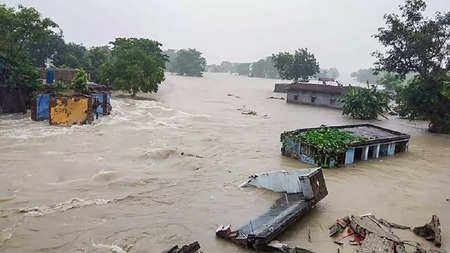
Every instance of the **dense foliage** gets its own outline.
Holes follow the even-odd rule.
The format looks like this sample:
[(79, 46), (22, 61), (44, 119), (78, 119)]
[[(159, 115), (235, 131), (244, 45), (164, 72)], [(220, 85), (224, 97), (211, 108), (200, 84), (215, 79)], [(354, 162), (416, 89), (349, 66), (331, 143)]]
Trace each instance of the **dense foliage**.
[(448, 85), (450, 82), (450, 77), (447, 73), (443, 73), (440, 75), (424, 79), (418, 76), (410, 81), (406, 87), (399, 89), (396, 100), (397, 104), (396, 110), (400, 116), (411, 120), (424, 118), (430, 121), (429, 128), (431, 132), (446, 133), (450, 133), (450, 100), (448, 96)]
[(303, 81), (308, 81), (310, 77), (316, 75), (320, 70), (319, 65), (314, 55), (308, 51), (309, 50), (305, 48), (296, 50), (294, 54), (287, 52), (281, 52), (277, 54), (273, 54), (272, 57), (275, 67), (278, 71), (281, 78), (290, 80), (294, 80), (296, 83), (299, 79)]
[(450, 68), (450, 12), (442, 14), (437, 12), (434, 18), (426, 18), (422, 15), (426, 8), (426, 3), (422, 0), (406, 0), (404, 5), (400, 5), (401, 14), (385, 14), (386, 27), (379, 28), (379, 32), (375, 36), (386, 48), (385, 53), (375, 52), (374, 54), (378, 59), (376, 66), (378, 71), (394, 72), (403, 77), (409, 73), (418, 73), (415, 79), (400, 94), (398, 99), (403, 110), (413, 116), (420, 116), (430, 121), (429, 130), (435, 132), (450, 133), (450, 115), (448, 111), (449, 98), (445, 96), (445, 86)]
[[(182, 49), (177, 51), (175, 56), (170, 64), (171, 68), (171, 71), (176, 73), (180, 75), (193, 76), (201, 77), (202, 76), (206, 66), (206, 59), (201, 56), (203, 54), (195, 49)], [(170, 61), (170, 56), (169, 59)]]
[(1, 76), (0, 85), (37, 88), (39, 75), (34, 66), (43, 66), (45, 59), (52, 56), (56, 50), (51, 43), (52, 39), (61, 35), (58, 29), (58, 25), (48, 18), (41, 18), (40, 14), (34, 9), (20, 6), (18, 9), (8, 8), (4, 5), (0, 5), (0, 70)]
[(160, 83), (164, 80), (164, 70), (167, 59), (160, 47), (162, 46), (159, 42), (147, 39), (127, 38), (118, 38), (112, 43), (111, 59), (101, 66), (100, 76), (103, 82), (111, 84), (114, 89), (125, 91), (131, 93), (133, 97), (139, 92), (156, 92)]
[(384, 114), (390, 111), (389, 105), (391, 98), (389, 94), (385, 91), (378, 90), (374, 84), (369, 87), (369, 83), (367, 88), (355, 87), (350, 87), (349, 92), (344, 95), (341, 99), (341, 103), (343, 103), (343, 115), (350, 115), (352, 118), (357, 119), (368, 120), (377, 119), (378, 115), (384, 116)]
[(279, 75), (277, 70), (274, 65), (272, 57), (268, 57), (264, 59), (262, 59), (254, 63), (252, 63), (250, 67), (251, 69), (249, 76), (252, 77), (266, 78), (270, 78), (274, 79), (275, 78), (279, 78)]
[(404, 78), (394, 73), (386, 72), (379, 75), (376, 81), (377, 85), (383, 85), (386, 90), (391, 92), (395, 92), (402, 88), (402, 87), (406, 85), (405, 82)]
[(354, 136), (349, 132), (341, 130), (335, 128), (331, 128), (323, 126), (323, 127), (300, 132), (301, 131), (296, 131), (284, 132), (281, 136), (281, 140), (283, 141), (285, 136), (287, 136), (291, 139), (299, 143), (305, 143), (309, 145), (314, 149), (312, 153), (313, 158), (319, 166), (327, 166), (330, 160), (338, 161), (339, 155), (346, 152), (350, 147), (352, 143), (358, 142), (364, 140)]
[(88, 91), (89, 86), (88, 85), (88, 80), (87, 73), (82, 69), (76, 69), (72, 82), (72, 84), (71, 88), (75, 91), (82, 93), (87, 93)]

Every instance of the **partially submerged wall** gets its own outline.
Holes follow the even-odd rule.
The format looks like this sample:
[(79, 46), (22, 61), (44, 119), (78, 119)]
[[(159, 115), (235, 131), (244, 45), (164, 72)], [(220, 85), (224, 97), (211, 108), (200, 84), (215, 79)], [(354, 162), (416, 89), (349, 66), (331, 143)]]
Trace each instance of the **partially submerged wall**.
[(287, 103), (307, 104), (320, 106), (324, 106), (338, 109), (342, 109), (343, 105), (340, 101), (341, 96), (337, 94), (322, 93), (318, 92), (304, 91), (288, 91), (287, 96)]
[(82, 124), (89, 123), (93, 121), (93, 113), (92, 109), (93, 101), (91, 97), (87, 96), (72, 96), (70, 97), (53, 97), (50, 99), (49, 114), (49, 121), (51, 125), (55, 125), (70, 126), (76, 124)]
[(0, 113), (26, 113), (27, 107), (29, 107), (30, 100), (29, 98), (30, 90), (26, 88), (16, 88), (4, 87), (0, 87)]

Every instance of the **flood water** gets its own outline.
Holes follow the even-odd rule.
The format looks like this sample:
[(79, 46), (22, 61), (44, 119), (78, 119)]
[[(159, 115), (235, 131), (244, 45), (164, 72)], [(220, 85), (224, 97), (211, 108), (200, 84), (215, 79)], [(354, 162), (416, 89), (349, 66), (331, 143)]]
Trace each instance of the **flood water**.
[[(283, 100), (266, 99), (270, 96), (285, 96), (272, 93), (275, 80), (240, 77), (227, 74), (206, 74), (203, 79), (168, 75), (159, 92), (145, 100), (134, 100), (117, 96), (112, 99), (113, 114), (96, 121), (94, 125), (76, 126), (70, 128), (49, 126), (47, 122), (32, 122), (28, 115), (0, 115), (0, 252), (160, 252), (176, 244), (199, 241), (204, 252), (249, 252), (232, 244), (215, 238), (215, 230), (219, 224), (231, 224), (236, 228), (265, 211), (279, 195), (259, 189), (238, 187), (249, 175), (281, 169), (290, 170), (307, 168), (311, 166), (280, 155), (280, 132), (298, 128), (361, 123), (342, 116), (340, 110), (288, 104)], [(412, 122), (392, 118), (371, 123), (412, 135), (409, 152), (392, 157), (358, 163), (344, 168), (323, 170), (329, 195), (309, 214), (287, 230), (279, 239), (318, 252), (336, 252), (338, 247), (328, 236), (328, 227), (338, 218), (351, 214), (371, 213), (381, 218), (404, 225), (417, 226), (430, 222), (432, 213), (438, 215), (441, 221), (443, 248), (450, 251), (450, 202), (445, 200), (450, 198), (450, 136), (427, 133), (425, 122)], [(401, 237), (430, 245), (408, 232), (400, 232)], [(257, 115), (243, 115), (239, 109), (243, 107), (256, 111)], [(356, 252), (353, 246), (345, 245), (340, 252)], [(307, 230), (311, 231), (311, 243), (307, 239)]]

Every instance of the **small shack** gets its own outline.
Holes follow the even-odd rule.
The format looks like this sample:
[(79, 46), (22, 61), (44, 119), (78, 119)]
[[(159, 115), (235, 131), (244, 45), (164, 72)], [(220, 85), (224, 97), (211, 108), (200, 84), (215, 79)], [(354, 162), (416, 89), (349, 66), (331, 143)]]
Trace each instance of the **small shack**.
[(344, 166), (362, 160), (375, 159), (385, 156), (391, 156), (399, 153), (408, 151), (410, 136), (396, 131), (369, 124), (362, 124), (358, 125), (350, 125), (313, 128), (308, 128), (285, 132), (281, 134), (281, 139), (282, 144), (281, 151), (282, 155), (289, 157), (295, 158), (306, 163), (327, 167)]
[(57, 91), (53, 85), (46, 84), (44, 89), (40, 92), (34, 94), (31, 103), (31, 119), (36, 121), (49, 120), (50, 125), (60, 125), (69, 126), (73, 124), (80, 124), (91, 123), (93, 120), (105, 115), (109, 115), (112, 109), (111, 102), (111, 95), (109, 87), (91, 82), (89, 82), (89, 90), (88, 94), (81, 94), (71, 91)]
[(321, 106), (323, 106), (340, 109), (344, 106), (339, 101), (341, 97), (349, 91), (349, 87), (345, 87), (341, 85), (337, 82), (333, 82), (336, 84), (331, 84), (331, 82), (322, 81), (322, 83), (313, 83), (309, 82), (292, 84), (287, 88), (287, 103), (306, 104)]

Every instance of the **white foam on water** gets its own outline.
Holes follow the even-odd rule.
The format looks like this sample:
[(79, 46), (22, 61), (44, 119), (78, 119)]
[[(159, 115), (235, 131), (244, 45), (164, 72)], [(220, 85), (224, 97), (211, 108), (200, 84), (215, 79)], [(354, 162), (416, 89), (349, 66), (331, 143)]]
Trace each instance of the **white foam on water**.
[(95, 248), (101, 249), (101, 248), (105, 249), (109, 249), (112, 253), (127, 253), (126, 251), (117, 245), (113, 244), (109, 245), (101, 244), (102, 243), (97, 244), (94, 242), (92, 242), (92, 246)]
[(88, 206), (99, 205), (105, 205), (113, 202), (113, 200), (98, 199), (90, 200), (85, 200), (78, 198), (74, 198), (68, 201), (49, 206), (45, 206), (26, 208), (19, 209), (19, 213), (23, 213), (27, 216), (42, 216), (58, 212), (64, 212), (71, 209), (84, 207)]

